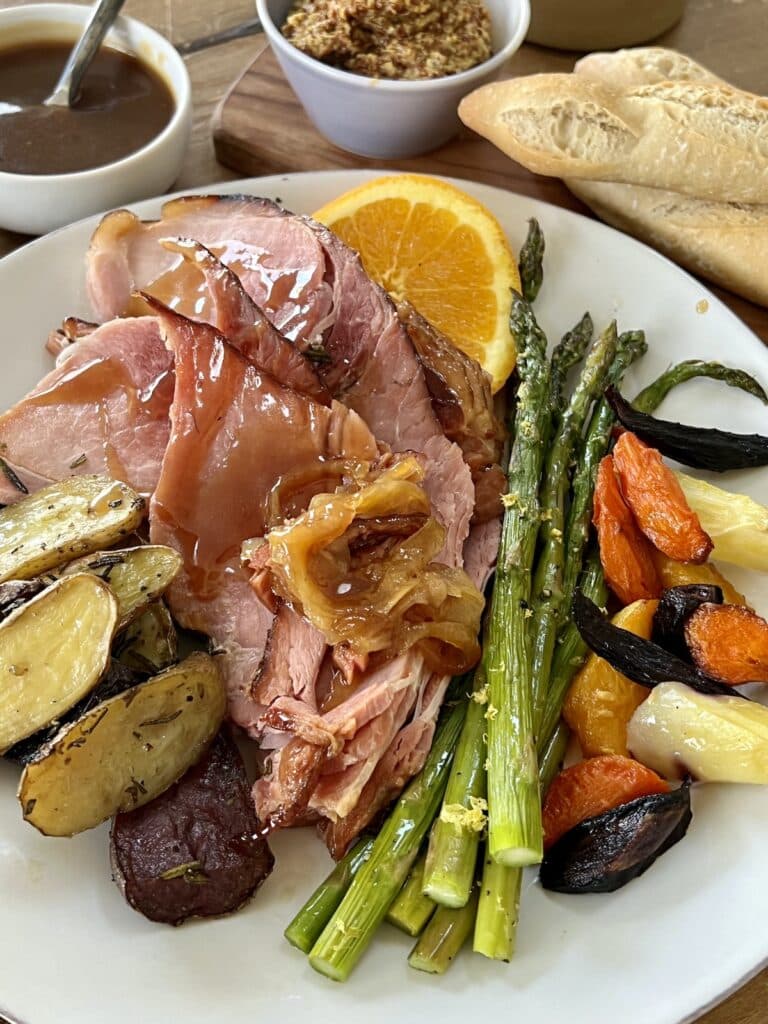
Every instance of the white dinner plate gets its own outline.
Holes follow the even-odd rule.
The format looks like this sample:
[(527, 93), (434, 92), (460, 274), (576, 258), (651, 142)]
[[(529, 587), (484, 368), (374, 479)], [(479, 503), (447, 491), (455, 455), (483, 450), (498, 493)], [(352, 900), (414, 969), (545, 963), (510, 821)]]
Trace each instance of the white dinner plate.
[[(361, 1021), (365, 1024), (412, 1024), (429, 1020), (458, 1024), (484, 1019), (576, 1024), (673, 1024), (692, 1019), (755, 972), (768, 955), (768, 790), (757, 787), (696, 787), (691, 831), (643, 876), (612, 895), (569, 896), (544, 893), (531, 870), (524, 885), (516, 955), (509, 966), (464, 953), (443, 979), (414, 972), (405, 964), (411, 941), (384, 925), (350, 981), (343, 986), (319, 977), (282, 937), (283, 928), (329, 867), (329, 858), (311, 831), (290, 831), (273, 839), (277, 867), (251, 904), (232, 917), (173, 928), (150, 923), (131, 910), (110, 879), (107, 827), (67, 840), (46, 839), (23, 823), (15, 796), (18, 768), (0, 764), (0, 1008), (27, 1024), (201, 1024), (267, 1020), (287, 1024)], [(546, 278), (536, 309), (551, 338), (560, 335), (588, 308), (599, 326), (615, 315), (621, 328), (645, 328), (651, 351), (626, 380), (629, 395), (674, 361), (691, 357), (714, 358), (747, 369), (768, 385), (768, 360), (762, 343), (706, 288), (652, 250), (595, 221), (499, 189), (459, 182), (497, 214), (516, 249), (533, 214), (541, 221), (546, 237)], [(0, 408), (5, 408), (34, 385), (51, 363), (42, 346), (48, 332), (68, 314), (89, 315), (83, 281), (83, 256), (97, 217), (55, 232), (0, 261)], [(768, 434), (768, 411), (754, 398), (710, 381), (686, 383), (664, 403), (663, 413), (689, 422)], [(367, 172), (343, 171), (266, 178), (213, 186), (213, 192), (247, 192), (279, 199), (290, 209), (308, 213), (371, 175)], [(768, 470), (727, 474), (719, 482), (768, 503)], [(768, 612), (768, 584), (754, 573), (727, 571), (761, 611)], [(144, 217), (157, 214), (160, 198), (134, 207)]]

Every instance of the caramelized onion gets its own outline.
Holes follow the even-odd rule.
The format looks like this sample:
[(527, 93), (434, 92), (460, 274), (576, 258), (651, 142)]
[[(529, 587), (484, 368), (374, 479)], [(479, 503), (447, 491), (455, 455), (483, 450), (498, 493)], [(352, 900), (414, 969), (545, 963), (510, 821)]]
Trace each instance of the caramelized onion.
[(470, 669), (479, 659), (478, 634), (484, 599), (465, 572), (433, 561), (443, 546), (446, 532), (431, 514), (429, 499), (420, 485), (424, 472), (415, 457), (405, 457), (366, 482), (358, 478), (331, 493), (314, 495), (306, 512), (271, 530), (263, 542), (270, 546), (267, 560), (260, 543), (246, 542), (243, 555), (255, 558), (254, 588), (263, 596), (265, 571), (269, 572), (272, 591), (309, 619), (326, 637), (330, 646), (342, 645), (357, 660), (379, 651), (394, 655), (416, 645), (433, 671), (457, 675)]

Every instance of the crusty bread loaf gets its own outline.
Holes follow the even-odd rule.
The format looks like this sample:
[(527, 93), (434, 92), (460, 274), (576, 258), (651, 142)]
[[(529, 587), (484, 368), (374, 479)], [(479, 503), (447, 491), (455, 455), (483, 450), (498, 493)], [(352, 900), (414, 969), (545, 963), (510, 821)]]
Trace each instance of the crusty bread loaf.
[(725, 81), (686, 55), (673, 50), (660, 47), (637, 47), (608, 52), (596, 52), (588, 54), (575, 63), (574, 72), (585, 77), (605, 82), (613, 86), (630, 86), (670, 81), (707, 82), (711, 84), (728, 85)]
[[(755, 302), (768, 306), (768, 206), (719, 203), (646, 187), (572, 179), (567, 179), (567, 186), (602, 219), (646, 242), (691, 270)], [(576, 63), (576, 73), (615, 84), (617, 80), (630, 84), (650, 84), (665, 76), (669, 80), (722, 81), (685, 55), (660, 48), (636, 48), (605, 54), (591, 54)]]
[(458, 108), (462, 120), (530, 170), (546, 175), (646, 185), (719, 201), (756, 203), (768, 201), (768, 100), (721, 85), (698, 82), (663, 81), (654, 84), (613, 87), (577, 74), (549, 74), (528, 76), (487, 85), (467, 96)]
[(727, 204), (694, 199), (674, 192), (620, 184), (567, 179), (566, 183), (572, 192), (608, 223), (646, 242), (692, 271), (761, 305), (768, 306), (768, 205)]

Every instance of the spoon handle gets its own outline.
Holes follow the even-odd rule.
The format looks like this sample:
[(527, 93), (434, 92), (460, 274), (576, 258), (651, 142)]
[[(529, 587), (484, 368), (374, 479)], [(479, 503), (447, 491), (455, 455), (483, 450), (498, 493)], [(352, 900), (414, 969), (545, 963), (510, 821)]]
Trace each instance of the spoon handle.
[(126, 0), (100, 0), (92, 9), (91, 15), (78, 42), (73, 49), (51, 95), (45, 101), (46, 105), (70, 106), (77, 100), (83, 76), (97, 52), (105, 36)]

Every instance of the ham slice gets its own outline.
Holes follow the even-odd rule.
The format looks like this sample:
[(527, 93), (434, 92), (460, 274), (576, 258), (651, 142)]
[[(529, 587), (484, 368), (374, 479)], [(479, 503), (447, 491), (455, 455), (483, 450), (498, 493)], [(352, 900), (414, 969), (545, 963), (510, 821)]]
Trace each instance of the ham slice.
[(274, 202), (249, 196), (189, 196), (164, 203), (161, 221), (144, 223), (126, 209), (106, 215), (92, 237), (87, 257), (87, 289), (95, 314), (101, 320), (135, 311), (132, 295), (137, 291), (147, 291), (186, 316), (211, 321), (206, 287), (198, 272), (183, 261), (183, 257), (165, 249), (157, 243), (170, 236), (191, 238), (203, 244), (238, 275), (245, 289), (257, 305), (265, 310), (277, 329), (289, 339), (321, 340), (332, 304), (332, 290), (325, 278), (326, 268), (322, 246), (303, 218), (290, 216)]
[[(101, 473), (123, 481), (145, 496), (154, 491), (169, 433), (168, 413), (174, 389), (173, 361), (162, 340), (157, 321), (150, 317), (112, 320), (82, 337), (67, 351), (65, 360), (42, 379), (34, 390), (0, 417), (0, 452), (29, 491), (73, 475)], [(11, 503), (24, 495), (4, 476), (0, 478), (0, 503)]]
[[(206, 320), (218, 329), (248, 360), (283, 384), (293, 388), (324, 404), (330, 404), (330, 396), (309, 359), (299, 349), (280, 334), (245, 290), (239, 278), (202, 244), (190, 239), (173, 238), (162, 241), (164, 249), (182, 256), (186, 264), (196, 268), (202, 274), (207, 290), (208, 307)], [(198, 314), (192, 319), (202, 319)]]
[(473, 521), (479, 524), (501, 517), (500, 495), (506, 490), (506, 477), (500, 465), (505, 438), (505, 431), (495, 412), (491, 388), (491, 378), (476, 361), (458, 349), (407, 303), (402, 303), (399, 311), (403, 324), (424, 368), (426, 383), (430, 393), (434, 411), (446, 436), (460, 445), (475, 486), (475, 510)]
[[(350, 457), (370, 460), (378, 454), (375, 441), (360, 417), (338, 403), (326, 408), (258, 371), (210, 325), (193, 322), (169, 310), (159, 311), (162, 333), (176, 360), (176, 383), (171, 411), (171, 435), (150, 509), (150, 531), (153, 542), (172, 545), (183, 555), (185, 568), (169, 590), (170, 608), (181, 625), (210, 635), (221, 648), (232, 719), (247, 729), (257, 729), (260, 710), (250, 691), (263, 657), (273, 619), (249, 586), (250, 573), (241, 566), (240, 547), (244, 540), (265, 533), (269, 522), (269, 497), (279, 483), (296, 474), (314, 482), (315, 490), (328, 489), (326, 459)], [(312, 490), (304, 490), (306, 502)]]

